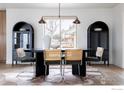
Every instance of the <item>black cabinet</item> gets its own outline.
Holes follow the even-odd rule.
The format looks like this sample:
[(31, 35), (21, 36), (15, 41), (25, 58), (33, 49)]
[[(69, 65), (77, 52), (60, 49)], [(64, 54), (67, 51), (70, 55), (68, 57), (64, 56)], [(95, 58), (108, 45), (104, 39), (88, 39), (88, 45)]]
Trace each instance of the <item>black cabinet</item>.
[(99, 21), (97, 21), (95, 22), (88, 27), (87, 36), (88, 34), (87, 39), (87, 46), (88, 48), (86, 49), (90, 50), (90, 53), (88, 53), (88, 56), (95, 56), (96, 55), (96, 51), (97, 47), (103, 47), (104, 48), (103, 59), (101, 60), (106, 61), (107, 61), (109, 65), (109, 29), (107, 25), (108, 24), (103, 23), (105, 22)]
[[(31, 50), (32, 51), (34, 48), (34, 32), (33, 28), (29, 23), (23, 22), (19, 22), (15, 24), (13, 28), (13, 44), (12, 45), (13, 49), (12, 52), (13, 50), (12, 55), (13, 60), (12, 58), (12, 63), (13, 65), (14, 61), (18, 61), (15, 59), (17, 58), (16, 49), (19, 48), (24, 48), (26, 50)], [(29, 56), (33, 57), (33, 53), (32, 52), (26, 52), (26, 55)]]

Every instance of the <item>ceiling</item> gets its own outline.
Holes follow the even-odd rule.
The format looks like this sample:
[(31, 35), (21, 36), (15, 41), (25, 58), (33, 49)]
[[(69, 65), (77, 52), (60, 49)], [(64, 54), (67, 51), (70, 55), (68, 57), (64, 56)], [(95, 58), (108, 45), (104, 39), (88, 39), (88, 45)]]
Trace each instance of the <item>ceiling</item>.
[[(57, 3), (0, 3), (0, 8), (1, 10), (5, 10), (7, 8), (58, 8), (59, 6), (59, 4)], [(81, 8), (79, 9), (88, 8), (112, 8), (119, 4), (120, 3), (61, 3), (61, 8), (70, 8), (68, 9), (73, 8)]]

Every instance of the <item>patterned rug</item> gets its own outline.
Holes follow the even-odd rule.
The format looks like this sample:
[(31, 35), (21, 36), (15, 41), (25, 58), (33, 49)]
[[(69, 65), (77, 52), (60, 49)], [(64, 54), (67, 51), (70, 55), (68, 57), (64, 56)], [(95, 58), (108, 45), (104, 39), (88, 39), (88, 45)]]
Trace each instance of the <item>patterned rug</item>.
[(102, 73), (100, 72), (96, 69), (92, 67), (89, 67), (88, 65), (87, 70), (86, 77), (81, 77), (72, 75), (72, 71), (70, 67), (66, 67), (63, 79), (60, 74), (60, 69), (56, 67), (54, 67), (50, 68), (50, 72), (49, 72), (50, 74), (49, 75), (45, 77), (43, 76), (35, 78), (32, 77), (34, 77), (34, 73), (32, 69), (32, 71), (29, 70), (32, 68), (27, 68), (27, 70), (26, 71), (16, 72), (1, 73), (0, 76), (0, 85), (102, 85), (106, 84), (105, 79)]

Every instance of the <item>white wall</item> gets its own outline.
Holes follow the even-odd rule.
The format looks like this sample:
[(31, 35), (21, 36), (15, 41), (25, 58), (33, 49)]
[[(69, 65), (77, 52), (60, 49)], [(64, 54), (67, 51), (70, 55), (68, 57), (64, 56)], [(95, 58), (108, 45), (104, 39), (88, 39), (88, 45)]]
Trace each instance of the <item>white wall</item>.
[[(35, 48), (42, 48), (42, 42), (41, 40), (43, 36), (42, 26), (37, 22), (40, 20), (41, 16), (58, 16), (58, 9), (8, 9), (6, 10), (7, 24), (7, 42), (7, 52), (6, 50), (7, 58), (7, 64), (11, 64), (12, 62), (12, 31), (14, 24), (20, 21), (24, 21), (29, 23), (33, 26), (34, 30), (35, 38)], [(87, 47), (87, 29), (90, 24), (96, 21), (102, 21), (106, 23), (109, 27), (110, 33), (109, 37), (110, 35), (110, 63), (112, 63), (112, 32), (113, 20), (112, 9), (107, 9), (108, 8), (104, 9), (72, 9), (62, 9), (61, 13), (62, 15), (73, 16), (78, 16), (81, 22), (78, 29), (78, 47), (84, 49), (88, 48)]]
[(118, 66), (122, 68), (124, 68), (124, 58), (123, 60), (124, 56), (124, 48), (123, 50), (124, 44), (124, 4), (120, 4), (114, 8), (113, 11), (114, 16), (114, 20), (113, 24), (114, 22), (113, 35), (113, 39), (112, 37), (113, 41), (112, 45), (113, 47), (113, 54), (112, 52), (113, 59), (113, 63)]

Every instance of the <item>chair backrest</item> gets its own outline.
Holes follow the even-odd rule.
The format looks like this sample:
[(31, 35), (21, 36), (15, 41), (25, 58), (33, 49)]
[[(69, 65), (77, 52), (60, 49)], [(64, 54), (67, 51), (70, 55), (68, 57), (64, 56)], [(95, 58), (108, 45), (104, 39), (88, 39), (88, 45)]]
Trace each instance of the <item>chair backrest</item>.
[(97, 57), (102, 57), (104, 50), (104, 48), (102, 47), (97, 47), (96, 54)]
[(47, 61), (60, 61), (61, 59), (61, 50), (59, 49), (55, 49), (51, 50), (45, 49), (44, 52), (44, 59)]
[(70, 61), (72, 61), (77, 60), (75, 61), (80, 60), (78, 61), (82, 60), (83, 52), (82, 54), (82, 49), (68, 49), (66, 50), (65, 51), (65, 60)]
[(25, 52), (23, 48), (17, 48), (16, 51), (17, 52), (17, 56), (21, 58), (22, 57), (26, 56)]

